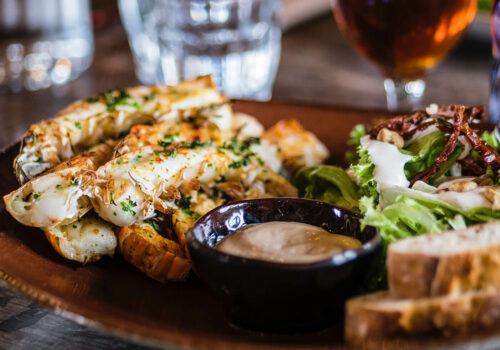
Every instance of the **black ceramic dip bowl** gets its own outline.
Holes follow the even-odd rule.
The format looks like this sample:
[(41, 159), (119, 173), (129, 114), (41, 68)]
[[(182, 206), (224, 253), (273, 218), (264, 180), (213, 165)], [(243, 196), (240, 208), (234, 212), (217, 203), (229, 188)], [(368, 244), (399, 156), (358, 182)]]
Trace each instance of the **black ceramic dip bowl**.
[[(318, 329), (338, 320), (343, 314), (343, 306), (346, 299), (353, 294), (364, 278), (376, 254), (382, 246), (382, 239), (374, 227), (366, 227), (362, 232), (359, 220), (360, 216), (352, 212), (323, 202), (297, 198), (270, 198), (243, 201), (229, 204), (216, 208), (198, 220), (186, 235), (189, 251), (195, 272), (204, 281), (218, 294), (224, 299), (230, 320), (240, 326), (257, 330), (287, 332)], [(362, 247), (336, 254), (325, 260), (309, 263), (279, 263), (245, 258), (223, 253), (213, 248), (220, 240), (246, 225), (271, 221), (292, 221), (314, 225), (333, 233), (346, 235), (360, 239)]]

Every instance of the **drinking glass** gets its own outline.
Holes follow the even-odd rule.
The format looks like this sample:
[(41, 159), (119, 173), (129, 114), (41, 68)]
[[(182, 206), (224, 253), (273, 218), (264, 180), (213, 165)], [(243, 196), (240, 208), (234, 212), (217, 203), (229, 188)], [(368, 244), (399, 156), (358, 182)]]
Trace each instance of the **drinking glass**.
[(161, 71), (160, 58), (160, 51), (157, 38), (155, 25), (154, 0), (120, 0), (118, 4), (121, 18), (127, 34), (135, 65), (135, 69), (136, 75), (141, 82), (148, 85), (161, 84), (165, 84)]
[(385, 77), (384, 85), (389, 110), (409, 110), (418, 106), (425, 90), (424, 74), (442, 60), (461, 38), (465, 30), (474, 19), (477, 7), (477, 0), (332, 0), (333, 12), (339, 28), (358, 53), (367, 58), (377, 65)]
[[(121, 16), (129, 36), (129, 40), (135, 59), (137, 76), (145, 83), (174, 84), (200, 75), (211, 74), (220, 90), (230, 97), (263, 100), (269, 100), (279, 61), (281, 45), (281, 32), (278, 21), (278, 14), (280, 7), (280, 0), (148, 0), (144, 1), (132, 0), (120, 0)], [(141, 73), (149, 69), (150, 73)]]
[(62, 84), (77, 77), (90, 66), (93, 54), (93, 38), (90, 14), (90, 5), (89, 0), (0, 0), (0, 90), (19, 91), (23, 89), (36, 90), (49, 87), (54, 84)]

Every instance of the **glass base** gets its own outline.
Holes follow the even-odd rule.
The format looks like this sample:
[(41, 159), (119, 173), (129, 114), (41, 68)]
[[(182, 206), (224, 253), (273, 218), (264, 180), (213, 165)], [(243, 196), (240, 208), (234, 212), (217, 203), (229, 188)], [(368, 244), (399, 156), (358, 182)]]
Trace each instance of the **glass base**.
[(422, 107), (421, 102), (426, 86), (424, 81), (420, 79), (415, 80), (387, 79), (384, 80), (384, 86), (386, 93), (388, 110), (392, 112), (398, 111), (405, 112), (414, 110)]

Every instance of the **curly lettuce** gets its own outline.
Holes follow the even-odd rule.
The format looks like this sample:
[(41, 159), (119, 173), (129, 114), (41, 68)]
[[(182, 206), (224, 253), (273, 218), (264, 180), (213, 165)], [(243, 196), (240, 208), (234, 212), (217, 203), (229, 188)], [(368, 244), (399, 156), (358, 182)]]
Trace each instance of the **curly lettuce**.
[[(356, 150), (358, 146), (360, 146), (361, 142), (361, 138), (366, 134), (366, 127), (362, 124), (357, 124), (351, 131), (349, 135), (349, 139), (347, 143), (353, 150)], [(345, 153), (345, 159), (348, 164), (356, 163), (359, 159), (358, 152), (350, 150)]]
[(369, 153), (367, 149), (360, 145), (357, 150), (359, 158), (358, 163), (350, 166), (353, 171), (358, 183), (359, 187), (360, 196), (367, 196), (372, 197), (378, 199), (377, 183), (374, 178), (374, 174), (375, 166), (371, 160)]

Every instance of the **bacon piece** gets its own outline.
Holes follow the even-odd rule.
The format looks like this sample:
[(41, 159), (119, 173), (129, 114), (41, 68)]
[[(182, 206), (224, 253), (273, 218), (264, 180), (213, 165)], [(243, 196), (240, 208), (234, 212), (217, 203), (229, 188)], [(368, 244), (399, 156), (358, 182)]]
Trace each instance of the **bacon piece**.
[(415, 176), (414, 176), (410, 182), (412, 186), (416, 181), (422, 180), (421, 181), (427, 182), (434, 177), (445, 163), (450, 155), (452, 154), (456, 146), (462, 127), (464, 119), (465, 106), (457, 106), (459, 107), (454, 109), (456, 110), (454, 117), (454, 127), (453, 132), (439, 155), (435, 160), (432, 166), (428, 169), (419, 173)]

